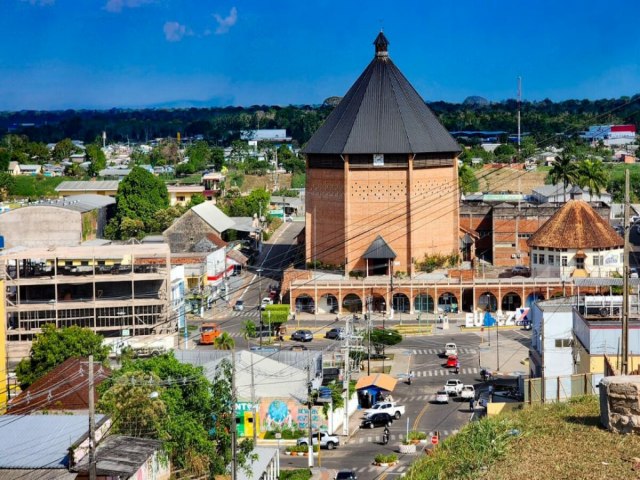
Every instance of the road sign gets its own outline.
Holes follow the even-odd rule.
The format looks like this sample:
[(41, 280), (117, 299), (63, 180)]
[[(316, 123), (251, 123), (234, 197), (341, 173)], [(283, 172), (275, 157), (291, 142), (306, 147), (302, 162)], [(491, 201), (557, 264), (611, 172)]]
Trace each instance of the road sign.
[(437, 435), (433, 435), (431, 438), (431, 442), (433, 445), (437, 445), (439, 441), (439, 439)]

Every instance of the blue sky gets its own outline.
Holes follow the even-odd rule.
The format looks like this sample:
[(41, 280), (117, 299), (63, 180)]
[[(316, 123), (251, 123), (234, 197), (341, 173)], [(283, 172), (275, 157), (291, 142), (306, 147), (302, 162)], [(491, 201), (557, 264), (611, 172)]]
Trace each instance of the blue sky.
[(390, 56), (426, 100), (462, 101), (468, 95), (479, 95), (495, 101), (516, 97), (517, 76), (523, 76), (523, 99), (609, 98), (640, 93), (640, 36), (637, 32), (640, 4), (638, 0), (515, 0), (369, 1), (289, 0), (0, 0), (0, 110), (135, 107), (182, 104), (199, 106), (273, 104), (318, 104), (331, 95), (342, 96), (373, 57), (372, 42), (382, 26), (390, 41)]

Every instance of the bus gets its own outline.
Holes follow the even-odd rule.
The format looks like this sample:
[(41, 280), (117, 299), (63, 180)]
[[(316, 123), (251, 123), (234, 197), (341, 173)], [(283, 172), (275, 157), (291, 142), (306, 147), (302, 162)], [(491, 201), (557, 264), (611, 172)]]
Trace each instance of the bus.
[(220, 327), (215, 323), (203, 323), (200, 328), (200, 344), (207, 345), (212, 345), (216, 339), (221, 333)]

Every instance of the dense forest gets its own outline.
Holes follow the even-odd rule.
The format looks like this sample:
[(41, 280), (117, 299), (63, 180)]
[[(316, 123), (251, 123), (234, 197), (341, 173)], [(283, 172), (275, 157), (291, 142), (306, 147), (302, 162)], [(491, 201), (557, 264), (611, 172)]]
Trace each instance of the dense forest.
[[(145, 142), (154, 138), (175, 137), (178, 132), (183, 136), (203, 135), (211, 145), (227, 146), (240, 135), (241, 130), (260, 128), (285, 128), (298, 145), (303, 145), (323, 122), (336, 103), (333, 96), (320, 106), (263, 106), (213, 108), (149, 109), (139, 110), (115, 109), (102, 111), (84, 110), (0, 112), (0, 130), (27, 135), (32, 141), (50, 143), (67, 137), (92, 143), (105, 130), (110, 141)], [(640, 94), (634, 96), (615, 99), (522, 102), (522, 131), (533, 135), (538, 145), (551, 142), (556, 135), (576, 135), (592, 124), (632, 123), (640, 127)], [(450, 103), (436, 102), (428, 103), (448, 130), (502, 130), (513, 133), (517, 130), (517, 103), (514, 99), (497, 103), (479, 102)]]

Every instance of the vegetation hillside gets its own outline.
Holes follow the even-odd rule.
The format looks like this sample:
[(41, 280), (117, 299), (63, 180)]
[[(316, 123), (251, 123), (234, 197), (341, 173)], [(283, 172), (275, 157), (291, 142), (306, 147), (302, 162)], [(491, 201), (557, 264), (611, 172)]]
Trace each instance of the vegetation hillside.
[(621, 435), (610, 433), (599, 426), (599, 400), (597, 396), (587, 396), (568, 402), (534, 407), (471, 423), (458, 434), (448, 438), (431, 454), (416, 461), (405, 475), (409, 480), (470, 479), (513, 480), (552, 480), (564, 479), (597, 480), (634, 479), (640, 478), (640, 443), (640, 435)]

